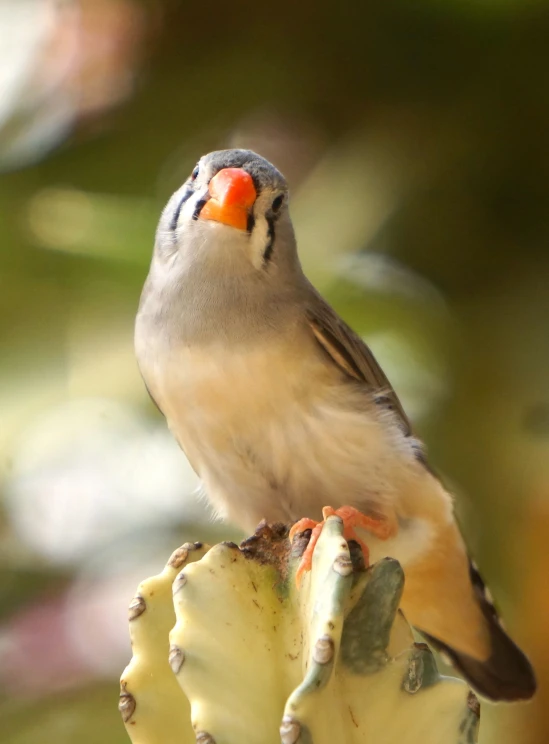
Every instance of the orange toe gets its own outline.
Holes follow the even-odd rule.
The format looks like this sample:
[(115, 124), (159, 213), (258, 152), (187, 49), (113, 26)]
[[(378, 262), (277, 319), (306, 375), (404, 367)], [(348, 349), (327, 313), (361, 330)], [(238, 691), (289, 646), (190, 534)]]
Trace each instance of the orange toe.
[[(312, 530), (311, 536), (307, 546), (303, 554), (296, 572), (295, 581), (299, 589), (303, 575), (306, 571), (310, 571), (312, 566), (312, 560), (315, 547), (323, 528), (323, 522), (319, 523), (313, 522), (314, 526)], [(305, 528), (310, 530), (310, 525)], [(307, 522), (312, 522), (312, 520), (307, 520)], [(301, 528), (299, 531), (303, 531)]]
[(396, 533), (396, 527), (389, 520), (384, 517), (375, 518), (364, 514), (354, 507), (348, 506), (344, 506), (334, 511), (330, 506), (324, 509), (330, 509), (330, 515), (334, 514), (342, 519), (344, 527), (344, 536), (346, 540), (353, 540), (359, 544), (363, 554), (365, 565), (369, 566), (369, 547), (357, 535), (355, 529), (356, 527), (364, 529), (380, 539), (384, 540)]
[(291, 542), (296, 534), (302, 533), (308, 529), (314, 529), (319, 523), (311, 519), (307, 518), (302, 518), (294, 524), (291, 528), (289, 532), (289, 538)]
[(358, 527), (366, 530), (380, 539), (384, 540), (394, 535), (396, 531), (396, 526), (391, 523), (387, 518), (381, 516), (376, 518), (363, 514), (356, 508), (349, 506), (344, 506), (333, 512), (343, 520), (345, 527), (350, 528)]

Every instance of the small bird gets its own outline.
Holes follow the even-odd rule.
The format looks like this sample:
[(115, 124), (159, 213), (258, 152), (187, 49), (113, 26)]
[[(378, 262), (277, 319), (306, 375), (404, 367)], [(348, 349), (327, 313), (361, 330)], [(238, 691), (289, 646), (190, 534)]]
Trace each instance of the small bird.
[(153, 257), (137, 315), (135, 337), (137, 360), (147, 388), (200, 479), (218, 516), (251, 532), (260, 520), (298, 523), (293, 532), (309, 526), (334, 509), (343, 519), (348, 537), (358, 536), (373, 562), (388, 555), (400, 561), (406, 576), (401, 608), (409, 622), (450, 659), (479, 694), (493, 700), (526, 700), (535, 693), (536, 681), (530, 662), (503, 629), (479, 573), (470, 560), (454, 516), (452, 498), (430, 468), (421, 442), (416, 438), (399, 399), (366, 344), (343, 321), (311, 285), (301, 269), (288, 207), (288, 186), (283, 176), (272, 164), (250, 150), (234, 149), (213, 152), (201, 158), (185, 183), (170, 199), (159, 221)]

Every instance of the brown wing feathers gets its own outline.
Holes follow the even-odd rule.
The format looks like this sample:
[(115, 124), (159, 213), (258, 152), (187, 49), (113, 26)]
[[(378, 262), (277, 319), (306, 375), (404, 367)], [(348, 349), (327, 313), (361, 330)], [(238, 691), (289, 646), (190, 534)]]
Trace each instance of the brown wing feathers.
[(337, 365), (347, 374), (357, 380), (366, 384), (378, 402), (394, 411), (398, 416), (402, 425), (403, 433), (407, 436), (412, 435), (412, 427), (399, 399), (373, 354), (361, 338), (344, 322), (313, 288), (315, 302), (310, 304), (307, 310), (307, 318), (316, 339)]

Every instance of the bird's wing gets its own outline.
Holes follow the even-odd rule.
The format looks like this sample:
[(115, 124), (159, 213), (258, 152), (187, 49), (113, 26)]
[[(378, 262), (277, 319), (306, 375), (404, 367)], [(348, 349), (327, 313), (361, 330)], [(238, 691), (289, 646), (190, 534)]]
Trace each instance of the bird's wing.
[[(478, 571), (470, 563), (457, 525), (453, 520), (437, 531), (430, 555), (406, 568), (406, 582), (401, 607), (409, 622), (422, 632), (435, 647), (445, 651), (470, 684), (483, 695), (495, 701), (530, 699), (536, 690), (535, 674), (528, 659), (503, 630)], [(307, 309), (307, 319), (317, 340), (338, 367), (350, 377), (366, 385), (376, 399), (398, 415), (406, 435), (411, 435), (411, 425), (398, 398), (367, 345), (344, 323), (330, 306), (313, 289)], [(420, 451), (418, 457), (429, 470)]]
[(393, 411), (399, 418), (404, 434), (408, 437), (412, 432), (412, 427), (399, 399), (373, 354), (366, 344), (336, 313), (311, 286), (312, 296), (306, 311), (308, 321), (314, 335), (319, 343), (341, 370), (351, 377), (363, 383), (367, 386), (378, 403)]

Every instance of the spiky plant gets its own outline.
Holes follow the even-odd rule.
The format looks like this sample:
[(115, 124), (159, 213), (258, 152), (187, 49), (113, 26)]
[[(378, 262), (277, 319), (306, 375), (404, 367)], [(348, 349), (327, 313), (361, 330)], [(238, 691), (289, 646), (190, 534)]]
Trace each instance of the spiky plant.
[(405, 577), (397, 561), (385, 558), (365, 571), (360, 550), (345, 541), (340, 518), (329, 517), (314, 551), (312, 571), (305, 576), (299, 591), (294, 580), (296, 565), (305, 545), (297, 538), (291, 548), (284, 525), (263, 525), (239, 547), (226, 542), (209, 549), (199, 544), (186, 544), (173, 554), (162, 573), (143, 582), (130, 606), (130, 630), (134, 656), (121, 678), (120, 711), (133, 744), (311, 744), (374, 742), (384, 744), (475, 744), (479, 725), (479, 703), (461, 680), (439, 676), (433, 656), (425, 644), (415, 643), (410, 629), (398, 609)]

